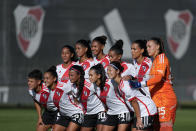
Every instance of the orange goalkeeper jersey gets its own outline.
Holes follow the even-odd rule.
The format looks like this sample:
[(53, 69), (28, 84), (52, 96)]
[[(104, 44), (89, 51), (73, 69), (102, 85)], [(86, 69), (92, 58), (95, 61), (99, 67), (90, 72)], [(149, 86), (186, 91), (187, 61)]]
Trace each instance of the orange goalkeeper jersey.
[(147, 86), (149, 86), (150, 91), (152, 98), (156, 96), (154, 95), (160, 95), (160, 92), (163, 96), (164, 94), (164, 97), (169, 95), (171, 98), (171, 94), (174, 97), (176, 97), (174, 91), (172, 87), (171, 77), (170, 66), (168, 59), (164, 53), (162, 53), (155, 57), (155, 58), (152, 65), (150, 72), (150, 78), (147, 82)]

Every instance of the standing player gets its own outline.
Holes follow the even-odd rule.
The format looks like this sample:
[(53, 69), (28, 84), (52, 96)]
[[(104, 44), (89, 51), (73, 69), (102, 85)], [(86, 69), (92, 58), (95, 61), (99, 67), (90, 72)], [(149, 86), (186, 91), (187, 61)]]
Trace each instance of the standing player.
[(63, 130), (70, 131), (78, 131), (83, 121), (83, 113), (84, 113), (82, 104), (81, 103), (81, 96), (84, 85), (84, 71), (82, 67), (77, 65), (73, 65), (69, 70), (69, 77), (70, 81), (66, 82), (68, 83), (59, 82), (57, 87), (55, 91), (55, 94), (53, 98), (55, 105), (59, 106), (59, 108), (60, 116), (55, 125), (54, 131), (65, 131)]
[[(42, 75), (41, 71), (37, 70), (33, 70), (33, 71), (29, 73), (28, 77), (28, 81), (29, 93), (32, 97), (34, 101), (34, 102), (38, 115), (37, 131), (45, 131), (52, 127), (55, 124), (57, 115), (57, 109), (54, 104), (51, 98), (53, 97), (51, 96), (53, 91), (52, 90), (54, 86), (55, 85), (49, 85), (47, 81), (46, 85), (45, 86), (42, 82)], [(55, 81), (55, 78), (51, 77), (50, 76), (50, 81)], [(41, 113), (42, 111), (41, 106), (45, 107), (44, 108), (44, 110), (43, 114)], [(47, 70), (49, 71), (53, 69), (51, 68)], [(44, 76), (46, 76), (45, 74)]]
[(171, 77), (170, 66), (169, 61), (165, 54), (164, 47), (162, 40), (159, 38), (151, 38), (147, 43), (147, 49), (149, 56), (153, 57), (154, 59), (150, 72), (150, 79), (146, 81), (139, 82), (135, 82), (131, 81), (130, 83), (131, 83), (133, 87), (138, 88), (148, 86), (150, 87), (150, 90), (151, 96), (157, 107), (159, 112), (159, 120), (160, 124), (157, 124), (156, 129), (156, 130), (165, 131), (172, 131), (173, 129), (173, 125), (175, 121), (176, 107), (177, 103), (177, 99), (174, 91), (172, 87)]
[[(148, 42), (145, 40), (137, 40), (133, 42), (131, 46), (131, 52), (133, 60), (134, 65), (136, 72), (136, 76), (135, 78), (140, 82), (144, 80), (146, 81), (150, 78), (149, 74), (151, 66), (152, 66), (152, 62), (150, 58), (148, 56), (146, 43)], [(145, 86), (147, 87), (142, 88), (142, 91), (144, 91), (144, 93), (150, 97), (151, 97), (149, 90), (149, 87)]]
[(67, 45), (63, 46), (63, 47), (61, 51), (61, 55), (63, 62), (63, 64), (61, 64), (57, 65), (57, 69), (56, 71), (58, 75), (58, 81), (62, 82), (66, 82), (65, 83), (69, 80), (69, 68), (74, 65), (76, 60), (77, 60), (76, 58), (76, 54), (74, 48), (72, 46)]
[(106, 71), (107, 71), (106, 69), (107, 65), (108, 67), (109, 61), (108, 55), (104, 54), (103, 50), (105, 46), (107, 38), (106, 36), (99, 36), (95, 38), (94, 38), (92, 42), (91, 47), (92, 52), (95, 57), (94, 59), (95, 63), (96, 64), (101, 63)]
[[(106, 77), (101, 80), (99, 79), (98, 81), (100, 82), (94, 82), (93, 79), (95, 79), (91, 76), (94, 75), (91, 73), (102, 73), (101, 69), (102, 70), (104, 70), (103, 66), (100, 64), (98, 64), (90, 68), (89, 75), (89, 80), (86, 79), (84, 83), (84, 85), (81, 97), (82, 103), (85, 109), (86, 109), (86, 113), (84, 117), (84, 123), (83, 123), (81, 131), (89, 131), (93, 130), (94, 127), (96, 127), (96, 131), (102, 131), (103, 123), (105, 120), (106, 119), (101, 116), (105, 116), (105, 108), (103, 104), (96, 94), (95, 86), (101, 86), (101, 88), (103, 88), (105, 81)], [(99, 68), (99, 71), (95, 71), (94, 68)], [(105, 70), (103, 73), (105, 77)]]
[(109, 52), (108, 56), (109, 55), (110, 62), (117, 61), (121, 63), (121, 65), (124, 69), (122, 73), (121, 72), (121, 76), (125, 79), (131, 79), (131, 78), (136, 76), (135, 68), (134, 67), (131, 63), (127, 63), (123, 61), (121, 61), (121, 59), (123, 55), (123, 41), (121, 40), (117, 40), (119, 41), (116, 41), (115, 45), (114, 45), (110, 48)]
[(90, 69), (90, 66), (91, 68), (94, 64), (93, 58), (90, 46), (89, 44), (90, 42), (91, 41), (83, 40), (84, 39), (77, 41), (75, 47), (77, 55), (79, 58), (79, 59), (76, 63), (76, 65), (81, 65), (83, 68), (85, 72), (85, 78), (87, 79), (89, 78), (89, 74), (88, 73)]
[[(115, 61), (113, 62), (111, 62), (109, 67), (107, 68), (111, 71), (108, 71), (109, 75), (109, 77), (113, 79), (118, 85), (119, 92), (123, 98), (126, 102), (130, 110), (135, 110), (136, 116), (140, 115), (141, 117), (142, 118), (137, 117), (137, 120), (135, 117), (134, 120), (133, 131), (137, 130), (151, 130), (155, 114), (157, 114), (157, 109), (155, 104), (151, 98), (143, 92), (137, 89), (134, 89), (130, 88), (129, 82), (127, 81), (122, 80), (120, 73), (123, 69), (123, 68), (119, 62)], [(140, 112), (136, 112), (138, 111), (132, 108), (135, 108), (131, 105), (132, 101), (133, 100), (137, 100), (140, 110), (141, 113), (140, 114), (136, 114)], [(138, 125), (137, 122), (138, 120), (142, 120), (142, 124)]]

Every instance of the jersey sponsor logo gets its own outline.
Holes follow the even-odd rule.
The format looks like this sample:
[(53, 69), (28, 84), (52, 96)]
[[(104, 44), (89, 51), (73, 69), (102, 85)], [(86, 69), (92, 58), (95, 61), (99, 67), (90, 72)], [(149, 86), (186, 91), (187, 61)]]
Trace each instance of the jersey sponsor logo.
[(43, 29), (43, 22), (45, 14), (43, 9), (39, 6), (27, 7), (28, 6), (18, 5), (14, 11), (15, 20), (16, 28), (16, 34), (17, 42), (19, 46), (20, 49), (27, 58), (31, 58), (37, 51), (39, 48), (41, 41)]
[(188, 48), (191, 35), (191, 30), (193, 18), (193, 16), (189, 10), (178, 11), (170, 9), (170, 11), (169, 9), (165, 15), (166, 24), (167, 36), (167, 43), (169, 44), (169, 48), (171, 52), (174, 56), (177, 59), (181, 59), (182, 57), (186, 52)]

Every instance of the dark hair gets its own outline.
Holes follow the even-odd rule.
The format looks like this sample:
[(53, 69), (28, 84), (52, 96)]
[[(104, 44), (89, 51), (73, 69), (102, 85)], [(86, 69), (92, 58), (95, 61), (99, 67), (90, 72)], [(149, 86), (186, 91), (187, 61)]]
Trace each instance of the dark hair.
[(43, 74), (42, 76), (42, 72), (38, 69), (35, 69), (28, 74), (28, 78), (32, 78), (38, 80), (42, 80)]
[(73, 54), (73, 58), (72, 56), (71, 60), (76, 62), (78, 60), (76, 54), (75, 50), (72, 46), (68, 45), (64, 45), (62, 48), (62, 50), (65, 48), (69, 49), (69, 51)]
[(93, 41), (95, 41), (103, 45), (107, 44), (106, 43), (107, 37), (103, 35), (104, 36), (99, 36), (94, 38)]
[(163, 41), (161, 38), (155, 37), (151, 37), (153, 38), (149, 39), (149, 42), (151, 40), (155, 42), (155, 44), (159, 45), (160, 46), (159, 50), (159, 54), (164, 53), (165, 53), (165, 51)]
[(124, 69), (121, 65), (120, 62), (116, 61), (114, 61), (110, 63), (110, 67), (111, 66), (117, 70), (121, 71), (119, 72), (122, 73)]
[(142, 56), (150, 57), (149, 56), (147, 50), (147, 45), (146, 47), (147, 41), (148, 40), (136, 40), (132, 43), (136, 43), (139, 47), (140, 49), (144, 49), (144, 53), (143, 51)]
[(79, 40), (75, 43), (78, 44), (82, 45), (82, 46), (87, 48), (87, 50), (86, 54), (88, 58), (92, 58), (93, 57), (90, 45), (90, 40), (86, 40), (83, 39)]
[(45, 73), (52, 73), (50, 74), (54, 77), (56, 77), (56, 81), (55, 81), (57, 84), (58, 76), (56, 70), (56, 66), (52, 65), (54, 66), (52, 66), (48, 69), (47, 69)]
[(91, 67), (90, 70), (94, 70), (96, 74), (100, 74), (101, 76), (100, 81), (101, 79), (101, 83), (100, 87), (102, 91), (103, 91), (107, 77), (106, 76), (105, 70), (102, 64), (98, 64), (96, 65)]
[(78, 97), (80, 101), (81, 100), (81, 96), (84, 85), (85, 78), (84, 77), (85, 73), (82, 66), (77, 65), (73, 65), (69, 70), (69, 71), (73, 70), (79, 75), (80, 75), (79, 89), (77, 90), (79, 90), (77, 95), (77, 99)]
[(120, 39), (121, 40), (117, 40), (115, 44), (110, 48), (110, 51), (114, 51), (117, 55), (123, 55), (123, 41)]

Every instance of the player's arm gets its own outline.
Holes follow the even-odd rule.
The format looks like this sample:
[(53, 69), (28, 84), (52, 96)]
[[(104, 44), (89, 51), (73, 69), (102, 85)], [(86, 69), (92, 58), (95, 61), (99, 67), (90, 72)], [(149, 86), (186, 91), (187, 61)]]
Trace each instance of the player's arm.
[(135, 112), (136, 118), (137, 118), (136, 127), (139, 129), (144, 127), (143, 122), (142, 124), (141, 114), (140, 110), (139, 105), (136, 99), (132, 99), (130, 102)]
[(38, 115), (38, 120), (37, 125), (43, 125), (42, 117), (41, 113), (42, 115), (42, 110), (40, 105), (35, 101), (34, 100), (34, 104)]
[(154, 73), (150, 74), (150, 79), (148, 81), (144, 81), (138, 82), (139, 81), (133, 82), (135, 81), (130, 81), (130, 83), (131, 87), (136, 88), (144, 87), (154, 85), (160, 82), (162, 79), (164, 77), (167, 65), (167, 62), (163, 63), (160, 63), (158, 62), (154, 64), (154, 67), (153, 72)]

